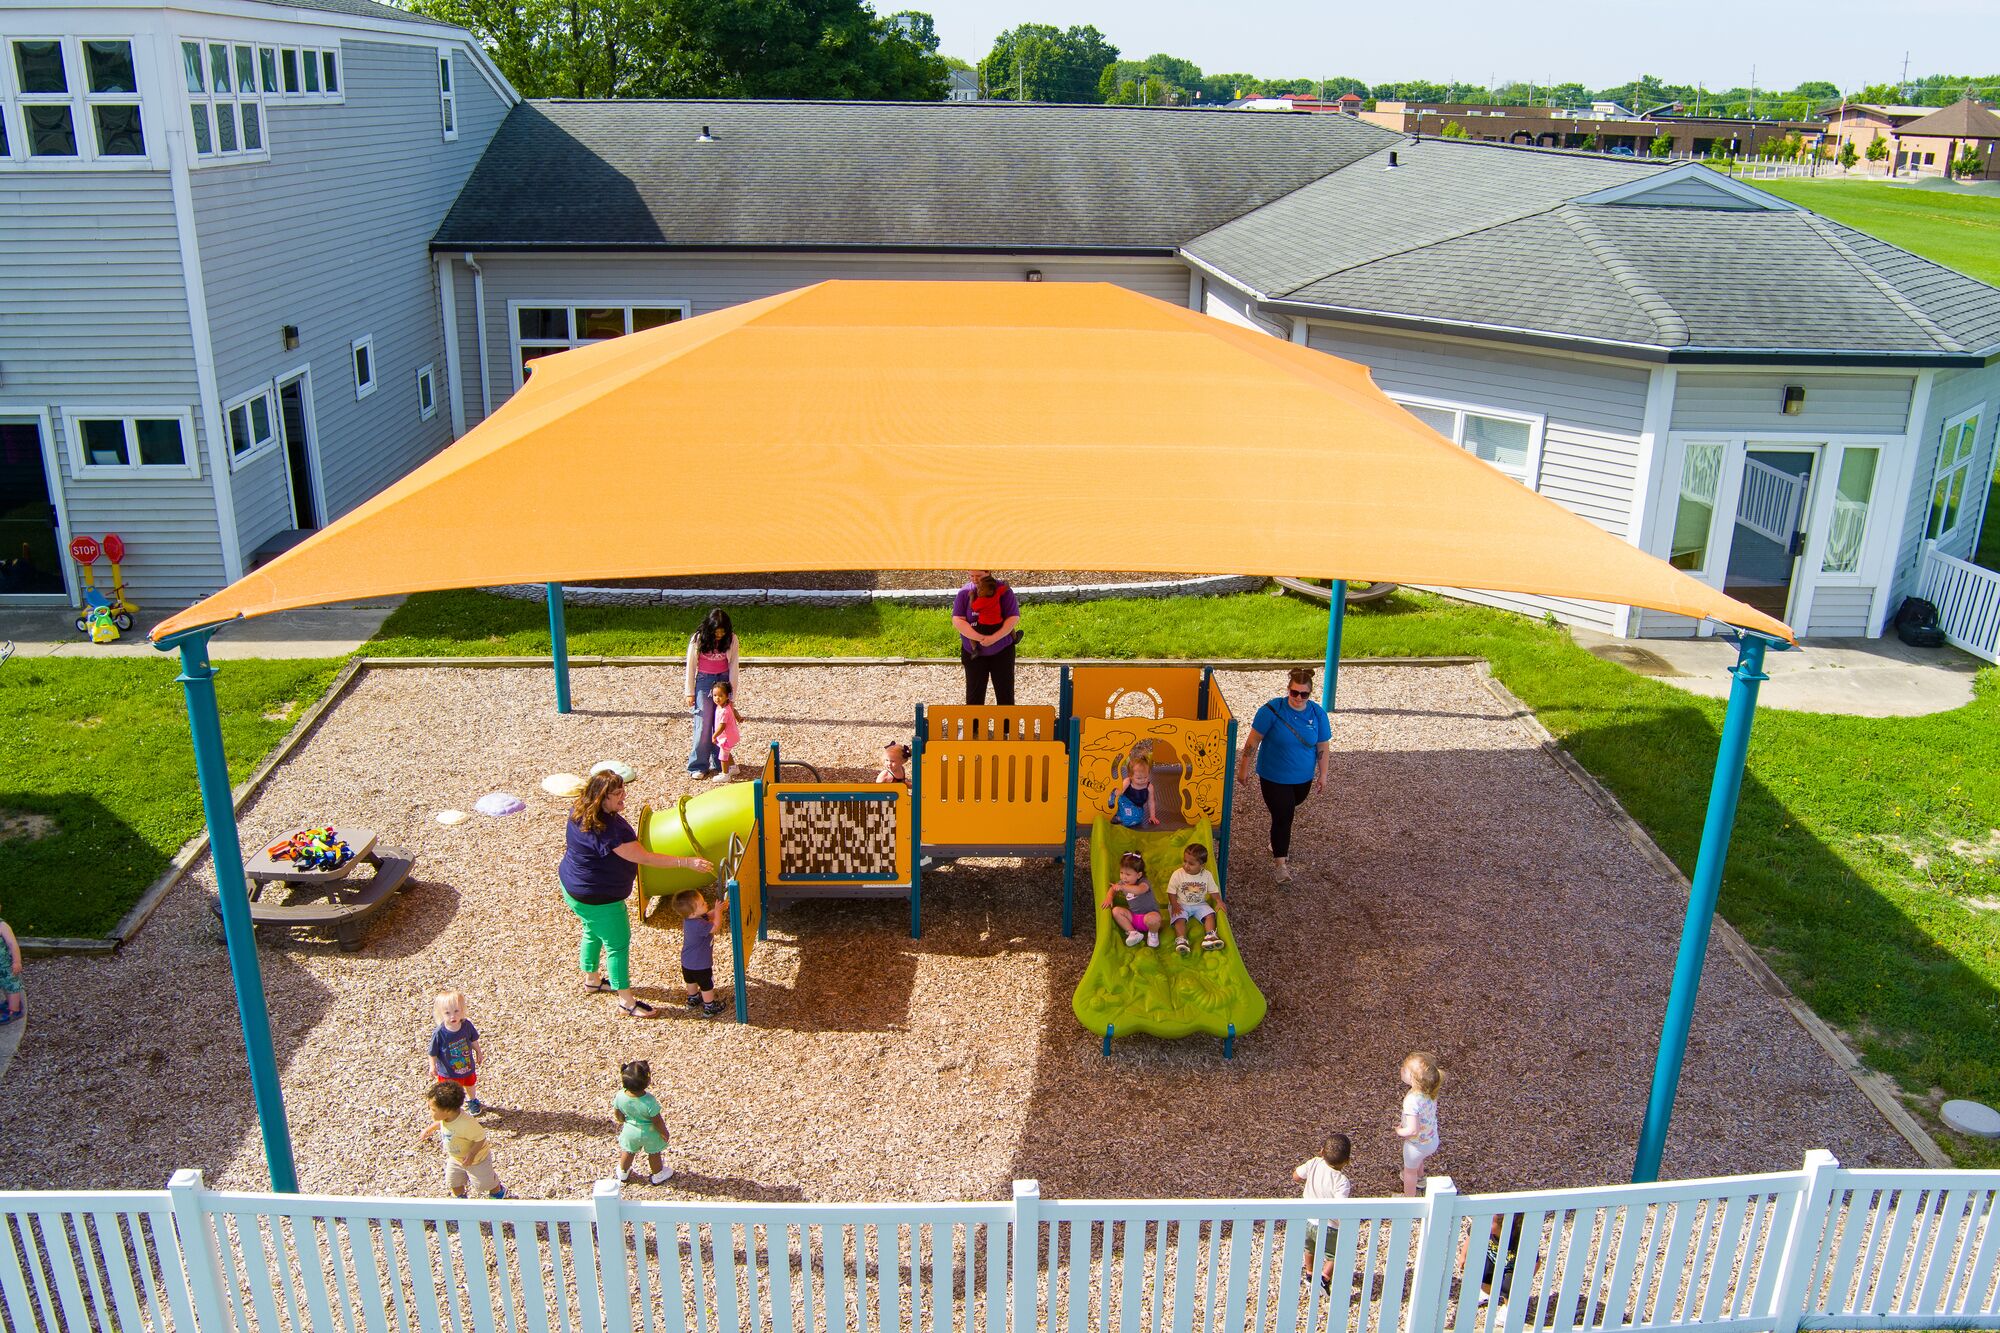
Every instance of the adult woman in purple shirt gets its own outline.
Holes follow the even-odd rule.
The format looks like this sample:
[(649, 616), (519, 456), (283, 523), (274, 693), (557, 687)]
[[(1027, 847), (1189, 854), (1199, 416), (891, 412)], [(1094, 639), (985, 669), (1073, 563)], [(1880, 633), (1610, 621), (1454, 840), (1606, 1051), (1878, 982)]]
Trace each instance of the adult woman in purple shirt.
[(668, 856), (647, 851), (622, 813), (625, 802), (625, 785), (614, 771), (593, 773), (574, 805), (565, 832), (566, 848), (558, 872), (565, 903), (583, 926), (579, 960), (586, 992), (616, 992), (616, 1011), (631, 1018), (657, 1017), (656, 1008), (632, 996), (629, 974), (630, 919), (625, 904), (632, 892), (638, 865), (687, 869), (713, 874), (713, 866), (705, 859)]
[(1014, 678), (1015, 655), (1020, 617), (1019, 604), (1011, 588), (984, 570), (972, 570), (954, 598), (951, 621), (961, 638), (961, 655), (966, 677), (966, 704), (984, 705), (987, 682), (991, 680), (995, 703), (1007, 707), (1015, 703)]

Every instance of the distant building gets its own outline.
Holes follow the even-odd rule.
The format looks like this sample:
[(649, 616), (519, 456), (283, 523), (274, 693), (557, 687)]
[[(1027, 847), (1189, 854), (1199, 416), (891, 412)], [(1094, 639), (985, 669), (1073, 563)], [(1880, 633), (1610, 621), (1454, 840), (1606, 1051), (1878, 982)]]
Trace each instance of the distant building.
[(946, 100), (955, 102), (980, 100), (980, 89), (977, 75), (970, 71), (954, 69), (949, 72)]
[[(1957, 175), (1971, 179), (2000, 179), (2000, 116), (1982, 103), (1968, 98), (1903, 124), (1892, 135), (1890, 162), (1897, 172), (1915, 175)], [(1952, 170), (1952, 166), (1967, 149), (1977, 154), (1981, 160), (1979, 170), (1961, 175)]]
[(1657, 137), (1671, 138), (1673, 154), (1704, 156), (1718, 143), (1730, 155), (1756, 155), (1772, 142), (1796, 133), (1809, 143), (1816, 140), (1824, 127), (1819, 122), (1688, 115), (1674, 103), (1639, 114), (1611, 101), (1576, 109), (1382, 100), (1373, 111), (1360, 111), (1359, 118), (1404, 133), (1438, 135), (1454, 121), (1474, 140), (1557, 148), (1581, 148), (1590, 140), (1599, 151), (1647, 155)]
[(1852, 144), (1859, 159), (1866, 169), (1890, 172), (1895, 168), (1892, 159), (1876, 164), (1867, 163), (1867, 149), (1878, 136), (1888, 143), (1892, 142), (1898, 130), (1904, 125), (1931, 114), (1936, 108), (1917, 106), (1850, 103), (1844, 102), (1822, 113), (1822, 143), (1830, 156), (1837, 156), (1845, 144)]

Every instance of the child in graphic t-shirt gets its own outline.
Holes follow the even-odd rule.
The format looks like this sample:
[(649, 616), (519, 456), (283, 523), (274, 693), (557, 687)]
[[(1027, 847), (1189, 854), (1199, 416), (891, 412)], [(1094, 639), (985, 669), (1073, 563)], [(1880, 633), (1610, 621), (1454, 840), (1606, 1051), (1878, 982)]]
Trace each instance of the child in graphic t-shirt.
[(445, 1154), (447, 1190), (456, 1197), (466, 1198), (469, 1186), (476, 1185), (486, 1196), (497, 1199), (506, 1197), (506, 1192), (493, 1169), (487, 1129), (465, 1112), (465, 1089), (457, 1083), (441, 1081), (433, 1085), (426, 1097), (431, 1119), (419, 1136), (422, 1141), (438, 1134)]
[(686, 890), (675, 896), (675, 906), (683, 918), (683, 936), (681, 966), (687, 989), (687, 1007), (709, 1017), (716, 1017), (724, 1009), (715, 994), (713, 971), (713, 937), (723, 924), (726, 905), (721, 899), (711, 905), (699, 891)]
[[(1319, 1154), (1295, 1168), (1294, 1179), (1302, 1183), (1302, 1198), (1311, 1201), (1342, 1202), (1351, 1198), (1351, 1184), (1344, 1171), (1351, 1157), (1351, 1141), (1345, 1133), (1329, 1133), (1325, 1137)], [(1325, 1257), (1319, 1278), (1322, 1289), (1330, 1294), (1332, 1273), (1334, 1268), (1334, 1224), (1321, 1218), (1307, 1235), (1306, 1276), (1311, 1277), (1313, 1252)]]
[(467, 1114), (476, 1116), (484, 1112), (484, 1105), (475, 1093), (478, 1066), (484, 1058), (478, 1031), (466, 1015), (466, 997), (460, 992), (452, 991), (437, 995), (433, 1006), (437, 1024), (429, 1049), (431, 1072), (437, 1080), (456, 1084), (466, 1091), (464, 1107)]
[(1137, 947), (1143, 940), (1148, 947), (1157, 947), (1162, 917), (1154, 891), (1146, 879), (1143, 855), (1137, 852), (1127, 852), (1121, 857), (1118, 880), (1108, 890), (1105, 905), (1114, 921), (1125, 930), (1125, 942), (1128, 947)]
[(1182, 865), (1171, 874), (1168, 887), (1177, 952), (1182, 955), (1190, 954), (1189, 929), (1191, 923), (1202, 925), (1204, 932), (1202, 946), (1205, 951), (1220, 949), (1224, 943), (1218, 931), (1218, 915), (1222, 901), (1220, 888), (1207, 867), (1209, 853), (1206, 846), (1194, 842), (1185, 848)]

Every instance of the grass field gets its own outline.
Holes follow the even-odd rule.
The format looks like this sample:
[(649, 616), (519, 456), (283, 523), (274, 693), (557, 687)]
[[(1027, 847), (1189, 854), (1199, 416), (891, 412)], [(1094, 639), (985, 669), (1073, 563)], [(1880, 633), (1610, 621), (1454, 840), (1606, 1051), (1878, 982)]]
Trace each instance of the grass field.
[[(0, 911), (20, 935), (100, 936), (109, 930), (203, 823), (181, 690), (174, 684), (177, 668), (171, 661), (16, 657), (0, 672), (0, 817), (39, 816), (54, 823), (45, 837), (0, 839)], [(231, 774), (240, 781), (325, 689), (340, 663), (323, 660), (232, 661), (220, 667), (216, 683)]]
[(2000, 194), (1961, 194), (1941, 189), (1918, 189), (1875, 181), (1790, 179), (1754, 182), (1759, 188), (1986, 282), (2000, 286)]

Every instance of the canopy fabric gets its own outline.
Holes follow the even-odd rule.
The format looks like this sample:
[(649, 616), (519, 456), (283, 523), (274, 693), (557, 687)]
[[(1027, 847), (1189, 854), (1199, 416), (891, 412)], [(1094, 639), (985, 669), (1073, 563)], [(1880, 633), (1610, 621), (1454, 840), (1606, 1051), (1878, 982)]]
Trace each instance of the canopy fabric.
[(297, 547), (154, 629), (154, 639), (235, 618), (374, 596), (487, 585), (769, 571), (964, 568), (1310, 575), (1548, 595), (1646, 607), (1792, 638), (1787, 627), (1594, 526), (1450, 443), (1387, 398), (1361, 366), (1109, 284), (833, 281), (538, 360), (524, 388), (462, 439)]

